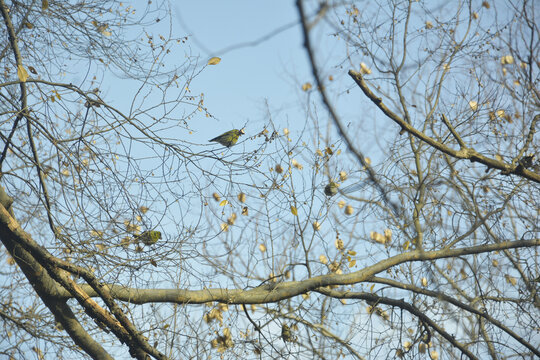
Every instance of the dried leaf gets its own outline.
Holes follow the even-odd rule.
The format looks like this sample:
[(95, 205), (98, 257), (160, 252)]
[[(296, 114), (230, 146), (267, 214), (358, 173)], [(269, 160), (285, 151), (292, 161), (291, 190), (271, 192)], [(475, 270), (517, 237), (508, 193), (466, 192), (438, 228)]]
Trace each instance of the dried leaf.
[(29, 76), (26, 70), (22, 65), (18, 65), (17, 69), (17, 73), (18, 77), (21, 82), (26, 82)]
[(362, 62), (360, 65), (362, 75), (363, 74), (371, 74), (372, 72), (370, 68), (364, 63)]
[(222, 58), (217, 57), (213, 57), (209, 59), (207, 65), (216, 65), (220, 63), (221, 59)]
[(294, 216), (298, 216), (298, 212), (296, 207), (292, 206), (290, 208), (291, 212)]
[(312, 88), (312, 84), (308, 82), (306, 83), (305, 83), (302, 85), (302, 89), (303, 91), (307, 91), (311, 89)]
[(239, 193), (237, 197), (238, 199), (241, 203), (245, 203), (246, 199), (246, 195), (245, 194), (241, 192), (242, 193)]

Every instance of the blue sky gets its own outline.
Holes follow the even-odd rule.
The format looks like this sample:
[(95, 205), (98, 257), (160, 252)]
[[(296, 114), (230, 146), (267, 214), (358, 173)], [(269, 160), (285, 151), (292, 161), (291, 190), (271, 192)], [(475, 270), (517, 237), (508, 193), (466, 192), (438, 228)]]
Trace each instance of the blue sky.
[[(174, 4), (174, 25), (177, 35), (190, 35), (189, 43), (194, 55), (199, 54), (203, 63), (212, 56), (219, 56), (223, 60), (216, 66), (209, 67), (192, 83), (192, 92), (197, 93), (204, 92), (206, 106), (219, 121), (208, 119), (201, 113), (201, 126), (194, 123), (194, 128), (204, 134), (202, 141), (212, 134), (238, 127), (249, 121), (248, 128), (255, 123), (261, 124), (265, 113), (265, 100), (273, 108), (286, 111), (297, 108), (298, 99), (295, 95), (299, 89), (298, 83), (309, 76), (306, 56), (302, 46), (300, 30), (298, 25), (294, 25), (269, 39), (262, 41), (257, 46), (247, 46), (225, 51), (234, 46), (255, 41), (297, 20), (297, 12), (292, 1), (274, 1), (270, 2), (252, 1), (181, 1)], [(282, 113), (282, 119), (276, 119), (284, 121), (287, 115)]]

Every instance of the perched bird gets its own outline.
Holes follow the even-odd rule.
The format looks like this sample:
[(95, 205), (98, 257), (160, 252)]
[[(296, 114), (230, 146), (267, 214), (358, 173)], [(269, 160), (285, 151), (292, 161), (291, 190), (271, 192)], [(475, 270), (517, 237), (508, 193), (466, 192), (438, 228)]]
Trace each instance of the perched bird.
[(146, 245), (150, 245), (154, 244), (159, 240), (162, 238), (161, 233), (160, 231), (146, 231), (141, 234), (135, 236), (135, 239), (137, 239), (141, 241)]
[(331, 182), (325, 186), (324, 191), (325, 195), (326, 195), (329, 197), (331, 197), (337, 194), (338, 190), (338, 184), (335, 183), (335, 182)]
[(233, 129), (222, 134), (208, 141), (213, 142), (217, 142), (229, 148), (237, 143), (239, 136), (243, 135), (245, 133), (244, 129)]
[(290, 328), (287, 324), (283, 324), (282, 327), (281, 337), (284, 341), (289, 342), (293, 341)]

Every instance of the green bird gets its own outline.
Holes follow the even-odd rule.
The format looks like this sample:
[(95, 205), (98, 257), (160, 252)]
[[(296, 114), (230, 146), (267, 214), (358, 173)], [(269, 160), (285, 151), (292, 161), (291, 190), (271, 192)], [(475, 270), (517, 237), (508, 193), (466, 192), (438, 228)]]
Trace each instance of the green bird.
[(335, 183), (335, 182), (331, 182), (325, 186), (324, 191), (325, 195), (326, 195), (329, 197), (331, 197), (337, 194), (338, 190), (338, 184)]
[(151, 245), (156, 243), (156, 242), (162, 238), (161, 232), (159, 231), (146, 231), (141, 234), (135, 236), (135, 239), (137, 239), (141, 241), (146, 245)]
[(243, 135), (245, 133), (244, 129), (233, 129), (222, 134), (208, 141), (213, 142), (217, 142), (229, 148), (237, 143), (239, 136)]
[(293, 341), (293, 337), (292, 336), (290, 327), (286, 324), (283, 324), (282, 327), (281, 337), (284, 341), (289, 342)]

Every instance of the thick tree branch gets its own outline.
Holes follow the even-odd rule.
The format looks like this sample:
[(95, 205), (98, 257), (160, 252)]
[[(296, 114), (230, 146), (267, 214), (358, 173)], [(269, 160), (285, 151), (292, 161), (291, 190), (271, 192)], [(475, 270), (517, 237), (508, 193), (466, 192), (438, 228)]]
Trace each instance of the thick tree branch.
[[(394, 266), (411, 261), (423, 261), (447, 258), (519, 248), (540, 246), (540, 239), (533, 239), (482, 245), (452, 249), (447, 249), (435, 251), (424, 251), (416, 250), (391, 257), (358, 271), (347, 274), (331, 274), (319, 276), (303, 280), (264, 285), (249, 290), (239, 289), (211, 288), (200, 290), (170, 289), (145, 289), (129, 288), (119, 285), (105, 285), (112, 296), (116, 299), (138, 304), (155, 302), (160, 303), (199, 304), (216, 301), (231, 304), (256, 304), (276, 302), (300, 295), (319, 288), (334, 285), (349, 285), (371, 280), (373, 276)], [(90, 287), (86, 285), (80, 285), (89, 296), (97, 296), (96, 292)], [(65, 292), (63, 296), (70, 297), (71, 293)]]
[(54, 280), (40, 263), (14, 239), (12, 232), (5, 225), (5, 220), (10, 220), (17, 222), (10, 215), (11, 211), (8, 213), (5, 209), (5, 205), (10, 206), (12, 201), (7, 195), (2, 187), (0, 187), (0, 196), (2, 216), (2, 221), (0, 221), (0, 239), (8, 251), (17, 263), (38, 295), (51, 312), (55, 317), (56, 321), (60, 322), (63, 327), (76, 344), (82, 348), (85, 352), (94, 358), (99, 359), (112, 359), (112, 357), (104, 350), (102, 346), (89, 335), (78, 321), (75, 315), (67, 304), (67, 298), (59, 295), (63, 290), (59, 284)]
[[(111, 329), (119, 339), (130, 347), (130, 353), (137, 358), (146, 359), (146, 352), (158, 359), (166, 359), (166, 356), (148, 344), (147, 340), (139, 333), (116, 304), (107, 287), (101, 284), (90, 271), (54, 257), (43, 248), (33, 241), (28, 234), (24, 232), (16, 220), (12, 218), (4, 206), (0, 206), (0, 233), (2, 240), (9, 239), (19, 246), (12, 250), (22, 249), (30, 254), (39, 265), (43, 267), (53, 280), (59, 283), (71, 297), (76, 298), (79, 303), (93, 318), (97, 319)], [(80, 276), (88, 282), (93, 290), (107, 305), (116, 318), (115, 319), (95, 302), (83, 287), (76, 283), (64, 272), (66, 271)], [(58, 287), (57, 294), (61, 291)], [(37, 284), (31, 282), (33, 286)]]

